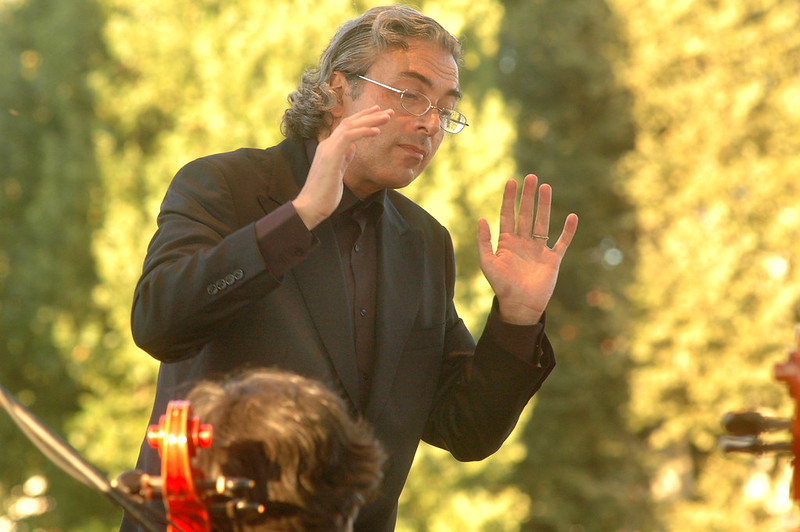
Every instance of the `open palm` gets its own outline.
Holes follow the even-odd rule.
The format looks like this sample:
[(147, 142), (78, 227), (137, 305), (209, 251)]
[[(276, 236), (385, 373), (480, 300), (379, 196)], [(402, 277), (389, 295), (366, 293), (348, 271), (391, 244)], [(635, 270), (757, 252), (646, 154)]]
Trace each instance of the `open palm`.
[(538, 178), (530, 173), (525, 178), (519, 208), (519, 214), (515, 216), (516, 181), (510, 180), (506, 183), (502, 200), (497, 249), (492, 248), (489, 224), (485, 219), (480, 219), (477, 241), (481, 269), (497, 297), (501, 318), (510, 323), (521, 324), (532, 324), (539, 321), (554, 291), (561, 261), (577, 229), (578, 217), (574, 213), (567, 216), (562, 232), (552, 248), (547, 246), (550, 218), (552, 191), (549, 185), (543, 183), (539, 188), (538, 206), (535, 210)]

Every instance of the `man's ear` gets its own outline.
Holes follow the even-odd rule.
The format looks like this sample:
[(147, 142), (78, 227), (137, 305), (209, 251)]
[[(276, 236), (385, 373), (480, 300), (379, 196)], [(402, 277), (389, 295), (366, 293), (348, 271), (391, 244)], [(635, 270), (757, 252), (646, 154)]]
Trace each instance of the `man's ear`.
[(334, 119), (341, 118), (344, 112), (343, 100), (349, 91), (349, 84), (344, 74), (339, 71), (334, 71), (330, 78), (329, 85), (336, 95), (337, 99), (337, 104), (329, 111)]

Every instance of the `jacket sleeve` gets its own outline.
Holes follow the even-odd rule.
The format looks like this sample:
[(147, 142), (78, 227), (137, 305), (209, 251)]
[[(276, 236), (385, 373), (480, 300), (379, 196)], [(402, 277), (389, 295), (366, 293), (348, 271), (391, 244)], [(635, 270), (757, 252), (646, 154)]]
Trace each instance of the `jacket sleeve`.
[[(448, 326), (445, 337), (443, 368), (439, 380), (433, 408), (422, 437), (428, 443), (447, 450), (457, 459), (463, 461), (481, 460), (494, 453), (503, 443), (514, 428), (525, 406), (555, 366), (555, 360), (552, 347), (544, 332), (544, 316), (540, 323), (530, 326), (518, 326), (502, 323), (494, 301), (485, 328), (476, 346), (464, 323), (457, 317), (452, 300), (452, 289), (449, 289)], [(448, 264), (448, 282), (452, 282), (455, 268)]]
[[(207, 159), (200, 159), (187, 165), (176, 174), (163, 200), (158, 218), (158, 228), (149, 245), (142, 273), (135, 290), (132, 313), (132, 332), (136, 344), (159, 360), (172, 361), (190, 357), (237, 313), (278, 286), (280, 278), (272, 273), (265, 262), (257, 240), (253, 222), (239, 219), (228, 181), (231, 177)], [(265, 216), (279, 215), (277, 210)]]

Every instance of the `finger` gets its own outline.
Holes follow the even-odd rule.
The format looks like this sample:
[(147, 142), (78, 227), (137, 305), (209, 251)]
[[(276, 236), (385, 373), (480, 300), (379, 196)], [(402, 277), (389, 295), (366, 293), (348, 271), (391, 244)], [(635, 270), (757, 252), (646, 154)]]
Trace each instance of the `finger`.
[(352, 122), (366, 116), (374, 114), (380, 112), (381, 109), (379, 105), (376, 104), (361, 110), (353, 113), (347, 116), (342, 119), (342, 123), (348, 122)]
[(387, 123), (395, 112), (391, 109), (382, 110), (376, 105), (349, 116), (342, 121), (332, 132), (329, 138), (332, 143), (336, 143), (340, 139), (345, 142), (352, 142), (360, 138), (370, 136), (375, 136), (380, 133), (379, 127)]
[(344, 164), (346, 166), (348, 166), (355, 156), (356, 148), (355, 144), (350, 144), (346, 152), (345, 151)]
[(478, 220), (477, 246), (479, 257), (479, 262), (482, 264), (493, 252), (491, 241), (491, 232), (490, 227), (486, 219), (482, 218)]
[(567, 216), (560, 236), (556, 243), (552, 249), (561, 257), (563, 257), (572, 241), (577, 230), (578, 222), (578, 215), (572, 213)]
[(517, 231), (518, 235), (528, 238), (530, 237), (533, 224), (534, 207), (535, 203), (536, 193), (538, 179), (534, 174), (529, 174), (524, 178), (523, 186), (519, 208)]
[(320, 149), (323, 145), (329, 148), (330, 156), (340, 157), (351, 150), (353, 143), (362, 138), (377, 136), (380, 132), (380, 126), (388, 122), (394, 113), (392, 109), (381, 110), (377, 105), (352, 115), (341, 122), (327, 139), (321, 142), (317, 153), (324, 153), (324, 149)]
[(349, 128), (370, 127), (381, 125), (389, 121), (389, 120), (394, 113), (393, 109), (389, 108), (382, 110), (377, 104), (355, 113), (343, 119), (339, 126), (346, 125), (345, 129)]
[(533, 229), (533, 234), (545, 236), (549, 235), (549, 229), (551, 210), (552, 188), (546, 184), (542, 184), (539, 188), (539, 196), (536, 217)]
[(500, 233), (514, 233), (515, 229), (515, 213), (516, 193), (517, 185), (515, 180), (508, 180), (505, 185), (501, 207), (499, 229)]

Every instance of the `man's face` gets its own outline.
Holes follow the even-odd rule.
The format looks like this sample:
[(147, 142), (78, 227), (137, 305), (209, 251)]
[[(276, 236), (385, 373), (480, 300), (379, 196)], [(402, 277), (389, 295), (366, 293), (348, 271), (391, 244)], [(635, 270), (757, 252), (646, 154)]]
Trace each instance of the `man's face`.
[[(362, 79), (355, 100), (347, 84), (342, 97), (342, 118), (377, 104), (382, 108), (392, 108), (396, 113), (376, 137), (362, 138), (356, 142), (356, 154), (345, 172), (344, 183), (361, 199), (381, 189), (397, 189), (409, 185), (430, 162), (446, 133), (439, 127), (439, 113), (433, 108), (422, 116), (415, 116), (402, 109), (400, 94)], [(415, 89), (426, 95), (436, 107), (453, 108), (458, 100), (458, 68), (453, 56), (435, 44), (412, 39), (407, 50), (389, 50), (380, 56), (366, 74), (367, 78), (398, 89)]]

